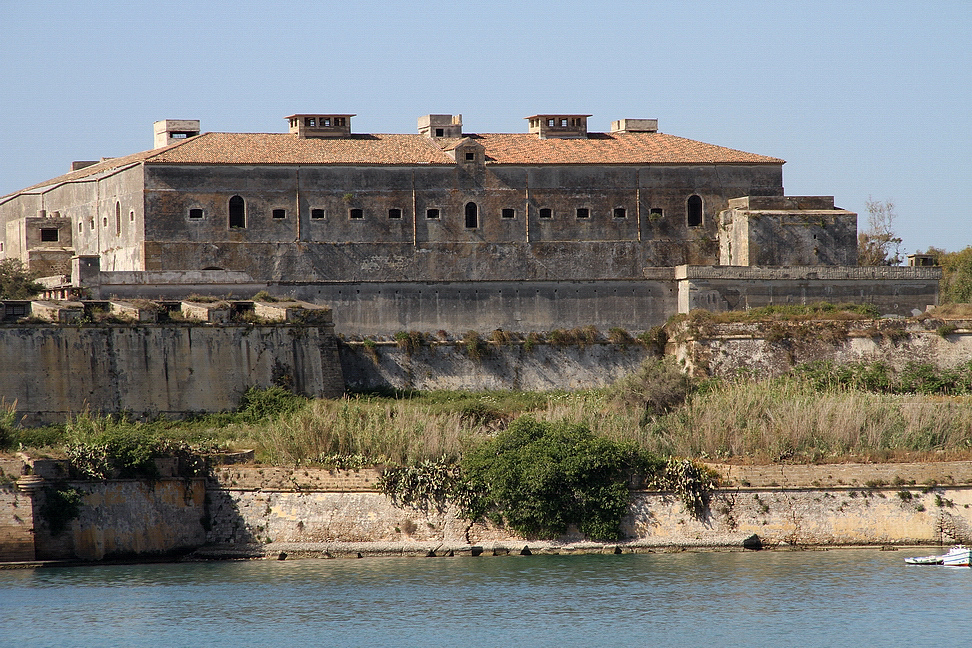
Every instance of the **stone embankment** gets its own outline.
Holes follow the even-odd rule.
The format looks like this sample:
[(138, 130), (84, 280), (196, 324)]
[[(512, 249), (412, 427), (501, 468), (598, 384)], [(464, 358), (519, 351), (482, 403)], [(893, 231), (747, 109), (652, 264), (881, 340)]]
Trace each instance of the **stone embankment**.
[[(421, 509), (399, 506), (376, 490), (378, 470), (341, 471), (318, 468), (286, 468), (244, 464), (218, 467), (209, 480), (162, 479), (152, 483), (130, 480), (102, 482), (69, 482), (35, 462), (39, 474), (25, 475), (24, 463), (8, 458), (0, 466), (0, 560), (99, 559), (115, 556), (193, 555), (198, 558), (309, 556), (500, 554), (523, 551), (538, 552), (645, 551), (672, 548), (741, 548), (756, 535), (764, 547), (946, 544), (972, 541), (972, 462), (757, 466), (713, 465), (723, 477), (702, 520), (691, 516), (673, 493), (633, 491), (630, 511), (622, 526), (628, 538), (620, 543), (593, 543), (576, 534), (545, 542), (522, 538), (493, 525), (460, 519), (452, 507)], [(62, 533), (53, 533), (46, 505), (53, 489), (74, 489), (81, 498), (77, 517), (69, 521)]]

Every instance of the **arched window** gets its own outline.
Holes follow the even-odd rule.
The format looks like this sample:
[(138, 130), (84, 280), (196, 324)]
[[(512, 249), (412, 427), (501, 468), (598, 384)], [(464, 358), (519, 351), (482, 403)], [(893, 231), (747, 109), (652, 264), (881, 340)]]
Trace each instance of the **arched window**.
[(465, 207), (465, 228), (476, 228), (479, 226), (478, 219), (478, 208), (475, 202), (468, 202)]
[(116, 201), (115, 210), (115, 224), (116, 236), (121, 236), (121, 217), (120, 202)]
[(703, 223), (703, 202), (701, 197), (697, 195), (691, 195), (687, 201), (687, 225), (690, 227), (700, 227)]
[(246, 228), (245, 205), (243, 198), (237, 195), (230, 198), (229, 203), (229, 228)]

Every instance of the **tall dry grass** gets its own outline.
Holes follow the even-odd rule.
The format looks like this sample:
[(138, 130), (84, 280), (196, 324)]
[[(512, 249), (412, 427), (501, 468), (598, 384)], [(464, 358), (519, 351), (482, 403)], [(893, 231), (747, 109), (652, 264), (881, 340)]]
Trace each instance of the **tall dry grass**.
[(377, 463), (415, 464), (426, 459), (445, 458), (456, 461), (472, 437), (483, 433), (482, 426), (456, 412), (435, 413), (428, 407), (409, 400), (352, 398), (339, 400), (314, 400), (296, 412), (281, 415), (256, 431), (264, 460), (276, 464), (314, 463), (324, 457), (358, 455)]
[(882, 459), (897, 453), (962, 452), (972, 448), (972, 399), (879, 394), (851, 390), (818, 392), (796, 378), (767, 382), (731, 382), (689, 400), (681, 409), (656, 419), (641, 428), (638, 441), (647, 449), (656, 453), (719, 458), (742, 458), (764, 461), (837, 459), (852, 456)]

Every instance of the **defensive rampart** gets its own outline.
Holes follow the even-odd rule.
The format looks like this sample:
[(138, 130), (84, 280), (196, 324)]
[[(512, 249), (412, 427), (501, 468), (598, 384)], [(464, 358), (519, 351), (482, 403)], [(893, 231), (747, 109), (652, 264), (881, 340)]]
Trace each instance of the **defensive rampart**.
[[(400, 506), (374, 489), (379, 476), (376, 470), (334, 471), (318, 468), (277, 468), (249, 465), (219, 466), (208, 481), (165, 479), (152, 483), (132, 481), (74, 482), (22, 476), (0, 488), (0, 553), (4, 560), (76, 559), (93, 560), (115, 556), (152, 556), (196, 550), (198, 557), (278, 557), (280, 553), (311, 556), (418, 555), (483, 551), (497, 553), (522, 550), (559, 552), (612, 550), (633, 551), (672, 547), (712, 547), (741, 548), (756, 535), (764, 547), (945, 544), (972, 541), (972, 461), (919, 464), (768, 466), (716, 466), (724, 476), (724, 485), (713, 493), (709, 508), (700, 520), (692, 516), (672, 493), (635, 491), (622, 529), (628, 537), (620, 543), (592, 543), (573, 533), (553, 541), (528, 540), (486, 523), (475, 523), (457, 517), (454, 507), (420, 509)], [(44, 503), (53, 487), (76, 490), (80, 495), (79, 516), (68, 521), (62, 534), (52, 534)]]
[(0, 392), (8, 404), (15, 400), (18, 412), (26, 415), (28, 424), (59, 422), (86, 409), (108, 413), (127, 412), (137, 417), (182, 416), (192, 413), (222, 411), (234, 408), (247, 388), (284, 384), (307, 396), (336, 397), (345, 391), (336, 342), (330, 327), (295, 324), (172, 324), (129, 324), (67, 325), (37, 324), (0, 326), (0, 345), (5, 359), (0, 368)]
[(946, 320), (928, 317), (923, 319), (776, 321), (723, 323), (707, 322), (682, 324), (671, 332), (672, 340), (669, 351), (684, 363), (689, 372), (698, 375), (730, 376), (741, 372), (755, 376), (773, 376), (782, 374), (799, 364), (812, 361), (827, 360), (838, 363), (859, 362), (880, 362), (899, 368), (910, 362), (930, 363), (944, 368), (966, 363), (972, 355), (972, 320)]

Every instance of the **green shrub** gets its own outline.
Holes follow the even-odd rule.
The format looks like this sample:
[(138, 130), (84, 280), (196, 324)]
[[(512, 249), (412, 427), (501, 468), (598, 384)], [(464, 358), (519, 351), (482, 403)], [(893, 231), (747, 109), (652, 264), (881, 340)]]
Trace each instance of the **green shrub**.
[(460, 346), (471, 359), (478, 360), (489, 354), (489, 348), (487, 342), (482, 339), (478, 332), (469, 329), (465, 334), (459, 343)]
[(528, 537), (551, 538), (564, 534), (574, 524), (586, 535), (594, 539), (615, 540), (622, 537), (620, 523), (627, 510), (631, 480), (655, 468), (658, 462), (627, 445), (596, 436), (585, 426), (540, 422), (528, 417), (520, 417), (505, 430), (467, 454), (462, 461), (463, 476), (471, 495), (465, 512), (474, 519), (488, 517)]
[(257, 422), (297, 411), (306, 404), (307, 399), (279, 386), (274, 386), (264, 389), (251, 387), (242, 395), (238, 411), (246, 422)]
[(67, 525), (73, 520), (79, 517), (82, 492), (72, 487), (60, 487), (45, 486), (44, 491), (44, 502), (40, 509), (40, 515), (47, 523), (52, 536), (59, 536), (67, 529)]
[(459, 466), (444, 457), (436, 460), (426, 460), (414, 466), (392, 466), (384, 470), (377, 484), (378, 490), (391, 497), (397, 504), (410, 506), (424, 510), (434, 507), (439, 510), (443, 509), (447, 502), (452, 501), (468, 508), (468, 491), (461, 477)]
[(612, 388), (612, 395), (617, 402), (632, 407), (643, 408), (646, 417), (667, 413), (681, 405), (693, 390), (692, 380), (670, 358), (660, 359), (649, 358), (643, 362), (637, 371), (617, 381)]
[(17, 402), (15, 399), (12, 403), (8, 403), (5, 399), (0, 399), (0, 451), (5, 451), (12, 447), (14, 443), (18, 421), (17, 416)]

